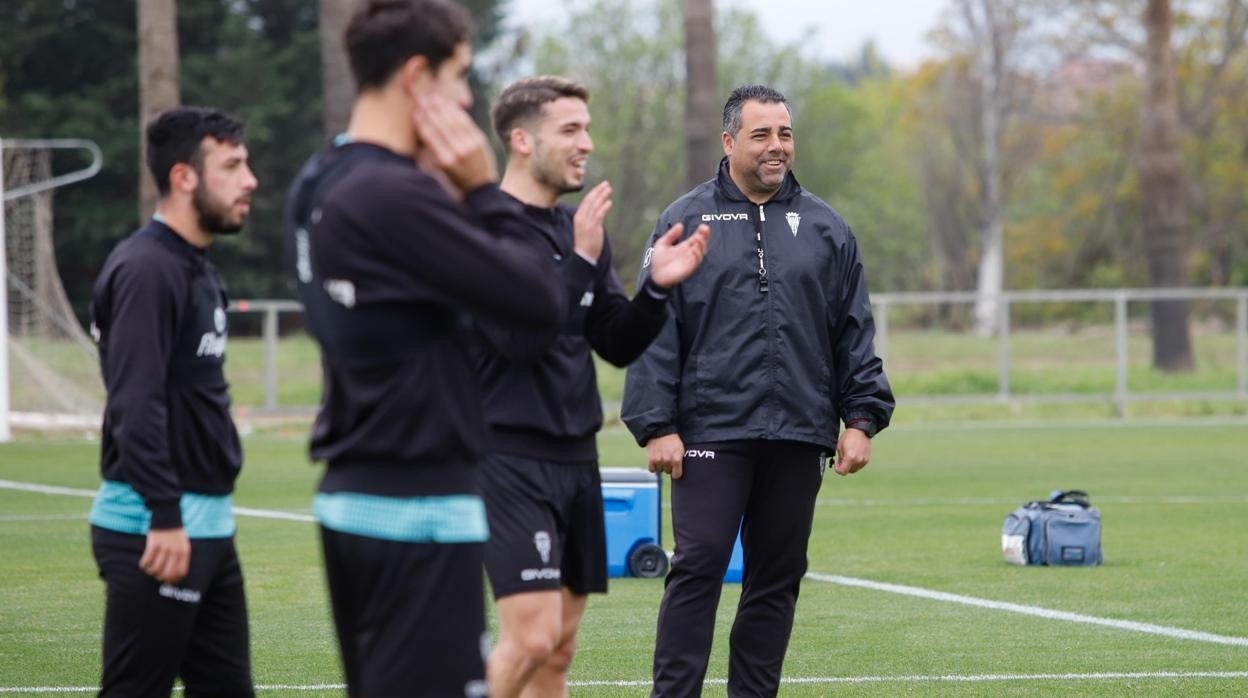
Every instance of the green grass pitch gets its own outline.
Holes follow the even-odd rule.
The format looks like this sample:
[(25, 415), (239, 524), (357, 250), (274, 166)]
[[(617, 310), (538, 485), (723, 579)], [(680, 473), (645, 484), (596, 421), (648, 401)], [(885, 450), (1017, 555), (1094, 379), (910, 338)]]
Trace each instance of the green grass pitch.
[[(824, 480), (809, 555), (812, 572), (1234, 638), (1248, 638), (1248, 428), (1243, 421), (1096, 423), (1001, 426), (902, 425), (878, 437), (871, 465), (857, 476)], [(809, 579), (803, 584), (781, 695), (1248, 695), (1248, 644), (1226, 644), (1033, 616)], [(97, 681), (103, 592), (91, 558), (86, 520), (89, 498), (0, 489), (0, 696), (19, 688), (87, 688)], [(247, 581), (255, 678), (266, 696), (342, 695), (341, 689), (308, 687), (341, 683), (313, 524), (240, 517), (238, 541)], [(591, 599), (572, 676), (574, 696), (645, 695), (661, 580), (613, 579), (609, 595)], [(1001, 518), (1017, 505), (1056, 488), (1086, 488), (1103, 513), (1105, 565), (1099, 568), (1017, 568), (1003, 563), (998, 549)], [(303, 438), (269, 434), (246, 438), (246, 466), (235, 497), (238, 506), (306, 513), (320, 468), (307, 464)], [(0, 480), (85, 489), (98, 486), (97, 445), (90, 442), (28, 439), (0, 446)], [(724, 591), (706, 695), (725, 695), (727, 632), (739, 588), (729, 584)], [(644, 455), (620, 429), (600, 437), (603, 466), (642, 466)]]

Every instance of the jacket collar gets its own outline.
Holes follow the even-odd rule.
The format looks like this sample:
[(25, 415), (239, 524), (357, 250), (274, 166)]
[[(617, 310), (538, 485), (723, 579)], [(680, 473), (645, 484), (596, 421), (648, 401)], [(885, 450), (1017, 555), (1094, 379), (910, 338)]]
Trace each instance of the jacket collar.
[(157, 214), (149, 222), (147, 227), (159, 242), (174, 252), (183, 256), (195, 259), (201, 259), (205, 257), (206, 250), (197, 247), (189, 243), (175, 231)]
[[(716, 178), (716, 190), (728, 200), (753, 204), (740, 190), (729, 174), (728, 167), (728, 159), (725, 155), (720, 162)], [(798, 196), (802, 190), (793, 173), (789, 171), (777, 192), (766, 203), (786, 201)]]

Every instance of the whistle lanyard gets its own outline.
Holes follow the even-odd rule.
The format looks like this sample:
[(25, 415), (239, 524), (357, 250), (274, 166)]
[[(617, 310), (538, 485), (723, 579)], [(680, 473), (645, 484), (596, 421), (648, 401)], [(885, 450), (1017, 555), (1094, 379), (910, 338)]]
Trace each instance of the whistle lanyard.
[(767, 270), (765, 264), (765, 253), (763, 235), (764, 224), (766, 220), (765, 216), (764, 207), (760, 203), (759, 208), (759, 220), (756, 226), (756, 234), (758, 265), (758, 284), (760, 293), (767, 293), (769, 289), (767, 274)]

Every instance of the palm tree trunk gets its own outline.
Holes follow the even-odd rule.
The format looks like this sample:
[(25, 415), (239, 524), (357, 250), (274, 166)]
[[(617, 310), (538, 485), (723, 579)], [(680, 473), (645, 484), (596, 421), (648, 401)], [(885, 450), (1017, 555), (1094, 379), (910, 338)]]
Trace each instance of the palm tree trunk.
[(720, 158), (717, 134), (717, 98), (716, 53), (712, 0), (683, 0), (682, 9), (684, 23), (686, 58), (686, 98), (685, 121), (686, 147), (686, 185), (690, 190), (714, 175), (713, 168)]
[[(1175, 67), (1171, 44), (1173, 19), (1170, 0), (1148, 0), (1144, 18), (1147, 33), (1146, 60), (1147, 91), (1143, 117), (1142, 151), (1139, 166), (1142, 200), (1142, 228), (1145, 239), (1151, 286), (1156, 287), (1179, 287), (1188, 285), (1185, 205), (1183, 193), (1182, 153), (1180, 147)], [(1194, 370), (1194, 364), (1189, 325), (1189, 309), (1186, 301), (1154, 301), (1151, 306), (1154, 367), (1160, 370), (1173, 372)]]
[(354, 100), (355, 88), (344, 43), (344, 34), (356, 5), (356, 0), (319, 0), (319, 30), (323, 92), (323, 127), (326, 138), (330, 138), (345, 130)]
[(180, 104), (179, 81), (179, 57), (176, 14), (176, 0), (137, 0), (137, 14), (139, 81), (140, 152), (139, 183), (139, 220), (144, 221), (153, 214), (157, 197), (157, 189), (146, 164), (147, 153), (145, 131), (147, 124), (159, 113)]

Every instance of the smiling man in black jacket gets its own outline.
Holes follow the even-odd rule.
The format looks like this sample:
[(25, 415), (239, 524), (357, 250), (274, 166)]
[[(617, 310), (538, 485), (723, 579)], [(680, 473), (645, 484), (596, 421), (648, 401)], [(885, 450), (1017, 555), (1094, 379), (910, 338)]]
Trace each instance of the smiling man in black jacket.
[(476, 471), (488, 441), (479, 377), (469, 355), (470, 324), (489, 321), (514, 330), (553, 331), (566, 309), (555, 263), (537, 243), (508, 233), (522, 223), (519, 206), (499, 190), (490, 143), (468, 116), (471, 20), (463, 8), (447, 0), (368, 0), (355, 14), (346, 31), (346, 47), (359, 90), (346, 134), (304, 166), (289, 195), (286, 220), (294, 271), (310, 330), (320, 346), (324, 377), (322, 404), (312, 432), (311, 456), (328, 464), (315, 497), (333, 613), (350, 696), (483, 696), (487, 691), (483, 653), (488, 647), (481, 566), (487, 527)]
[(101, 696), (168, 696), (180, 675), (188, 695), (253, 696), (247, 618), (242, 575), (235, 547), (231, 494), (243, 460), (239, 439), (229, 412), (230, 399), (223, 369), (227, 339), (226, 290), (205, 252), (217, 236), (241, 231), (257, 181), (249, 168), (243, 123), (219, 111), (184, 106), (161, 114), (146, 128), (147, 162), (160, 194), (154, 218), (119, 244), (109, 256), (94, 286), (91, 313), (107, 395), (101, 446), (102, 485), (90, 513), (93, 551), (106, 589)]
[(486, 414), (495, 442), (482, 468), (482, 486), (491, 531), (484, 560), (498, 604), (500, 637), (488, 665), (491, 696), (563, 695), (588, 594), (606, 592), (606, 559), (602, 497), (595, 438), (603, 420), (591, 350), (618, 367), (628, 364), (643, 351), (665, 322), (668, 291), (698, 269), (710, 230), (705, 224), (677, 245), (684, 226), (677, 224), (655, 241), (649, 271), (639, 282), (637, 293), (630, 301), (611, 267), (611, 249), (604, 236), (603, 221), (611, 206), (611, 187), (606, 181), (591, 189), (577, 208), (557, 202), (561, 195), (581, 190), (592, 145), (586, 87), (555, 76), (540, 76), (517, 81), (504, 90), (492, 108), (494, 127), (509, 154), (501, 189), (523, 207), (524, 223), (519, 234), (537, 242), (560, 264), (560, 280), (569, 308), (557, 333), (520, 333), (485, 327), (478, 362), (485, 390)]
[(822, 201), (800, 187), (790, 171), (794, 156), (794, 129), (785, 96), (763, 85), (735, 89), (725, 104), (722, 139), (725, 155), (716, 177), (677, 200), (660, 217), (655, 236), (672, 224), (714, 220), (717, 229), (699, 273), (672, 293), (672, 316), (647, 352), (629, 368), (621, 416), (648, 455), (650, 470), (671, 473), (675, 552), (660, 608), (654, 660), (654, 696), (699, 696), (707, 665), (722, 581), (739, 528), (746, 560), (741, 597), (730, 637), (729, 696), (772, 696), (777, 690), (806, 559), (816, 497), (821, 484), (825, 452), (837, 452), (836, 473), (847, 476), (869, 462), (871, 437), (888, 425), (895, 401), (873, 345), (874, 330), (865, 275), (855, 239), (843, 219)]

